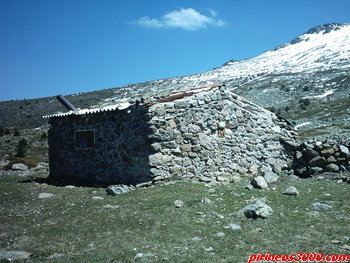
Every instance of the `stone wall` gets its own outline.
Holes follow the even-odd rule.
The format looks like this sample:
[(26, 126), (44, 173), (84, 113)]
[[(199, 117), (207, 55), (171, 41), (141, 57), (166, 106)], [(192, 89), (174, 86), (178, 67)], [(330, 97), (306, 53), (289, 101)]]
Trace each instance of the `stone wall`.
[(274, 114), (226, 90), (222, 87), (171, 102), (155, 104), (149, 108), (149, 115), (152, 133), (149, 137), (153, 140), (152, 147), (156, 153), (149, 157), (153, 180), (160, 180), (173, 176), (183, 176), (193, 178), (198, 178), (205, 181), (216, 180), (222, 181), (229, 180), (230, 176), (237, 174), (240, 175), (248, 173), (254, 175), (262, 168), (271, 168), (274, 172), (279, 173), (290, 166), (292, 161), (288, 147), (285, 142), (293, 143), (296, 134), (283, 120), (279, 120)]
[(295, 146), (294, 157), (294, 162), (293, 166), (295, 170), (295, 174), (302, 177), (308, 177), (325, 172), (331, 172), (336, 173), (350, 169), (350, 141), (346, 141), (338, 142), (331, 140), (327, 140), (323, 142), (318, 141), (318, 142), (313, 141), (305, 142)]
[[(148, 159), (150, 155), (154, 153), (150, 145), (148, 136), (150, 131), (146, 111), (148, 110), (141, 106), (134, 105), (123, 111), (111, 111), (82, 115), (72, 115), (58, 118), (54, 117), (50, 119), (49, 140), (50, 178), (55, 179), (82, 179), (84, 183), (111, 183), (134, 184), (145, 182), (150, 180), (150, 169)], [(95, 146), (85, 149), (76, 149), (74, 142), (74, 132), (78, 130), (95, 130)]]

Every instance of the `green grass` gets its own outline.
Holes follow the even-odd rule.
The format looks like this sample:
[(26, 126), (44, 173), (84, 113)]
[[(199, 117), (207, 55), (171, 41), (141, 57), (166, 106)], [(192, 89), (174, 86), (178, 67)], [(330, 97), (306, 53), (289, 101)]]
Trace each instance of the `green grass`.
[[(33, 182), (23, 182), (24, 178), (16, 176), (2, 176), (0, 187), (0, 250), (24, 250), (33, 254), (28, 262), (131, 262), (137, 253), (151, 253), (157, 257), (157, 262), (246, 262), (250, 254), (264, 253), (277, 254), (292, 254), (300, 252), (312, 252), (330, 254), (350, 254), (340, 247), (350, 244), (350, 223), (349, 184), (288, 178), (284, 178), (275, 186), (275, 190), (243, 190), (244, 182), (233, 184), (219, 184), (209, 187), (201, 183), (182, 182), (139, 189), (120, 196), (107, 196), (103, 188), (76, 187), (72, 189)], [(237, 212), (253, 199), (263, 197), (274, 211), (270, 218), (251, 220), (238, 216)], [(317, 201), (332, 201), (333, 209), (315, 211), (310, 205)], [(300, 192), (300, 196), (286, 196), (281, 193), (289, 185), (295, 186)], [(223, 228), (230, 223), (241, 224), (242, 230), (234, 230)], [(38, 195), (43, 192), (55, 194), (52, 198), (38, 200)], [(174, 201), (178, 199), (182, 200), (185, 204), (183, 208), (175, 208)], [(205, 204), (200, 201), (204, 196), (212, 200), (212, 204)], [(214, 237), (216, 232), (225, 232), (225, 237)], [(104, 200), (93, 200), (93, 196), (102, 196)], [(105, 207), (107, 204), (118, 208)], [(197, 236), (202, 240), (192, 240)], [(211, 247), (213, 251), (204, 250)], [(216, 190), (212, 194), (209, 189)], [(63, 254), (51, 258), (55, 254)]]

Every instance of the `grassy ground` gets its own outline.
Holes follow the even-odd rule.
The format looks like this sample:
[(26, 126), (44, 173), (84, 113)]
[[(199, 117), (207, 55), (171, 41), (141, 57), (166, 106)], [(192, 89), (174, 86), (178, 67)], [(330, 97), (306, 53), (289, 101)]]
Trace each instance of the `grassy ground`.
[[(15, 175), (0, 176), (0, 251), (24, 250), (32, 254), (28, 262), (132, 262), (137, 253), (154, 254), (153, 262), (246, 262), (250, 254), (262, 253), (279, 254), (292, 254), (300, 252), (312, 252), (330, 254), (349, 254), (345, 247), (350, 244), (350, 221), (349, 184), (344, 183), (317, 181), (310, 179), (303, 179), (284, 178), (275, 186), (275, 190), (243, 190), (244, 181), (234, 184), (219, 184), (208, 187), (201, 183), (181, 182), (169, 185), (160, 185), (139, 189), (120, 196), (107, 196), (103, 188), (80, 187), (70, 188), (37, 183)], [(238, 216), (237, 212), (253, 199), (260, 197), (264, 198), (274, 211), (270, 218), (251, 220)], [(333, 208), (325, 210), (315, 210), (310, 205), (318, 201), (331, 201)], [(300, 196), (286, 196), (281, 193), (289, 185), (295, 186), (300, 192)], [(230, 223), (241, 224), (242, 230), (235, 230), (224, 228)], [(40, 193), (52, 193), (54, 197), (42, 199), (38, 198)], [(173, 202), (178, 199), (184, 201), (184, 207), (176, 208)], [(213, 203), (207, 204), (200, 202), (203, 197), (209, 198)], [(226, 235), (222, 237), (214, 236), (220, 231)]]

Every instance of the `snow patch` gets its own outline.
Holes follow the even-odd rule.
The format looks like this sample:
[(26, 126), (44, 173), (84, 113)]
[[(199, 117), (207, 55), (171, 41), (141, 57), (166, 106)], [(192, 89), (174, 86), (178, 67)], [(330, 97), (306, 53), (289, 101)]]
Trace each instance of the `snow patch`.
[(317, 98), (318, 99), (326, 97), (333, 94), (335, 90), (329, 90), (327, 91), (323, 94), (314, 96), (314, 98)]
[(306, 123), (302, 123), (295, 126), (295, 129), (297, 129), (307, 125), (310, 125), (312, 123), (310, 122), (304, 122)]

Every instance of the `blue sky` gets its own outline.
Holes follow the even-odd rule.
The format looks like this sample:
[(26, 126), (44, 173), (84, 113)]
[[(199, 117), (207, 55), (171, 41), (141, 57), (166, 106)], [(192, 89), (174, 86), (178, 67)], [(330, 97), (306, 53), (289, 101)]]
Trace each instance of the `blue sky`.
[(192, 74), (207, 71), (222, 64), (231, 59), (251, 58), (288, 41), (315, 26), (331, 22), (350, 22), (350, 0), (218, 0), (214, 1), (184, 0), (46, 0), (0, 0), (0, 100), (23, 99), (91, 91), (158, 79)]

